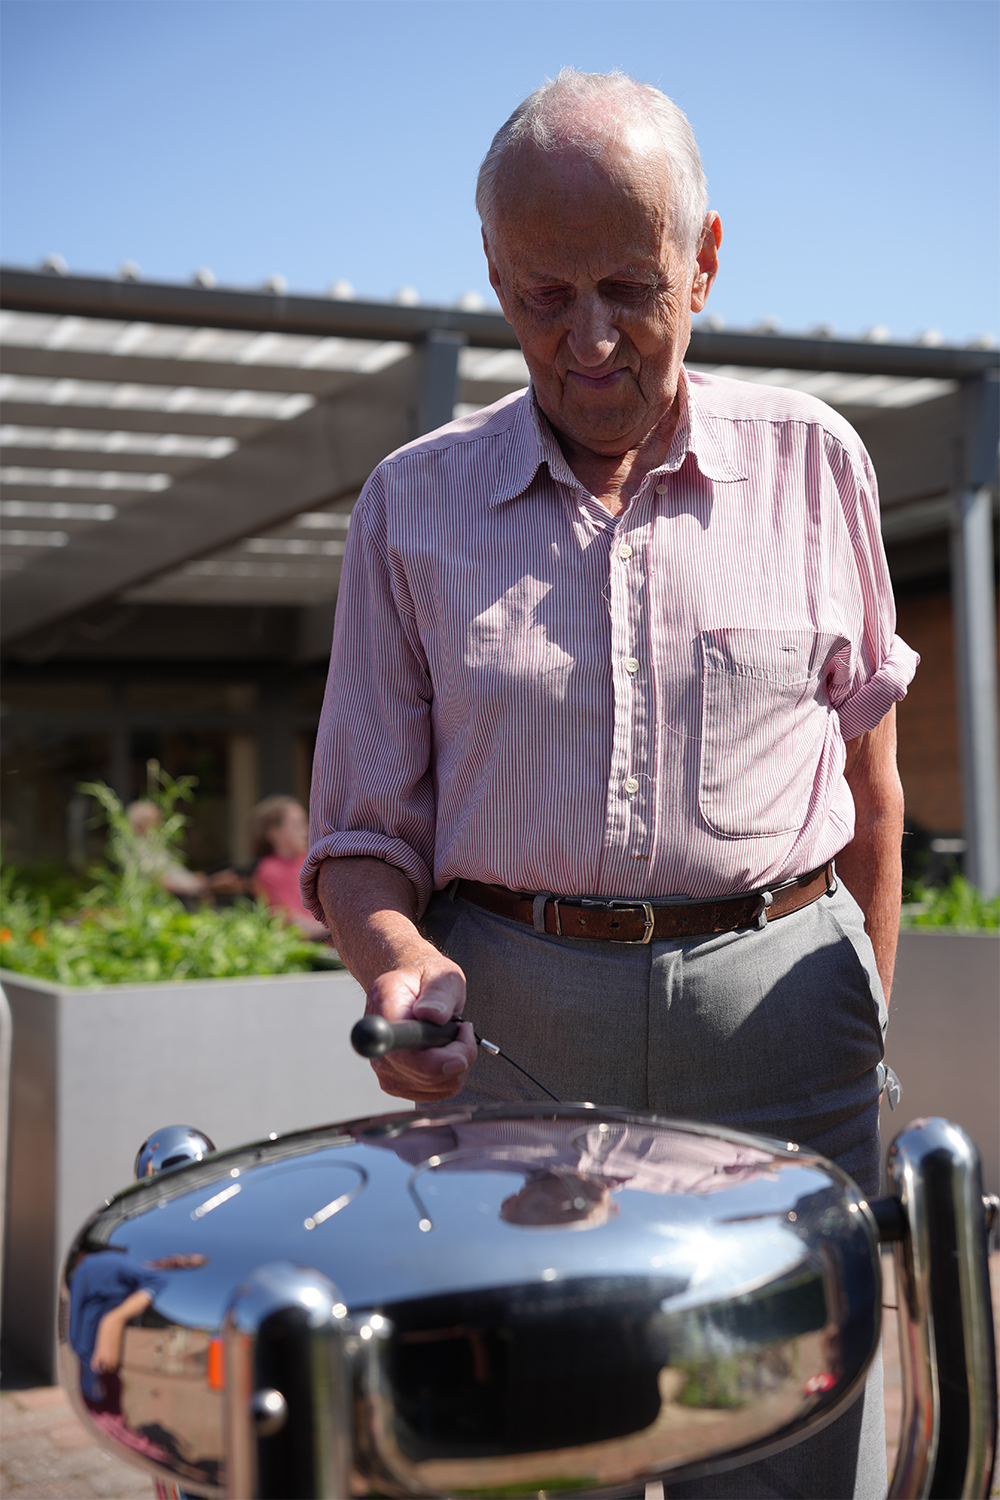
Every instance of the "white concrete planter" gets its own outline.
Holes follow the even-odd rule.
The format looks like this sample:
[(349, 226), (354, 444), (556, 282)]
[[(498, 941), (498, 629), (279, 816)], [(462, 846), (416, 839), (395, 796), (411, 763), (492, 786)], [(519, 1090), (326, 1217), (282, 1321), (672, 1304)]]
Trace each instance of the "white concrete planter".
[(1000, 935), (940, 932), (930, 929), (901, 932), (889, 1016), (885, 1058), (897, 1072), (903, 1086), (903, 1100), (894, 1114), (882, 1107), (883, 1152), (901, 1127), (918, 1116), (939, 1115), (959, 1123), (975, 1140), (982, 1156), (984, 1192), (1000, 1192), (1000, 1070)]
[(179, 983), (68, 988), (5, 971), (0, 976), (14, 1019), (3, 1309), (4, 1340), (43, 1372), (53, 1372), (55, 1290), (61, 1264), (73, 1236), (90, 1213), (131, 1179), (135, 1154), (149, 1132), (171, 1123), (188, 1123), (205, 1131), (220, 1149), (277, 1133), (406, 1106), (381, 1093), (370, 1067), (349, 1049), (349, 1030), (364, 1008), (363, 992), (346, 971)]

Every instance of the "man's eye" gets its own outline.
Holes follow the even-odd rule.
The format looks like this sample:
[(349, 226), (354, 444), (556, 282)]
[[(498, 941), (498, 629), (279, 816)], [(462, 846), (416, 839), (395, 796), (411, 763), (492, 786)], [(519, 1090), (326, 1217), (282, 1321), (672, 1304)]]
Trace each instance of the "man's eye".
[(651, 290), (647, 285), (640, 283), (614, 282), (606, 285), (604, 289), (607, 296), (613, 300), (620, 302), (634, 302), (644, 299)]

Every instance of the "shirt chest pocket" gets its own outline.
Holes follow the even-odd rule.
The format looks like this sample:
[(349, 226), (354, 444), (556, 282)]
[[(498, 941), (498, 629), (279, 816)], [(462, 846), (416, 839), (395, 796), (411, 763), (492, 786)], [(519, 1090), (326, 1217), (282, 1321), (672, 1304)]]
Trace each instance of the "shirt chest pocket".
[(698, 798), (701, 817), (715, 833), (732, 838), (776, 836), (798, 831), (805, 822), (817, 789), (834, 715), (826, 691), (826, 666), (834, 655), (849, 644), (843, 637), (804, 630), (775, 631), (722, 628), (701, 633), (702, 701)]

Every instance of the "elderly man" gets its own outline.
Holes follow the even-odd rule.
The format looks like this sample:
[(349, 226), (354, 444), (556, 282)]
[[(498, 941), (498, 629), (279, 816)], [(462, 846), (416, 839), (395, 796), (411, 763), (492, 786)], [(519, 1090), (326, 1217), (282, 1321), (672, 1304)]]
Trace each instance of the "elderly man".
[[(702, 310), (717, 271), (721, 232), (687, 120), (659, 91), (618, 76), (564, 74), (523, 103), (492, 142), (477, 191), (492, 285), (524, 351), (532, 387), (410, 444), (381, 463), (358, 501), (350, 534), (314, 777), (312, 846), (302, 889), (380, 1014), (442, 1021), (466, 1015), (561, 1097), (697, 1117), (808, 1144), (839, 1161), (870, 1192), (878, 1187), (877, 1086), (900, 897), (901, 791), (895, 767), (894, 703), (904, 695), (917, 659), (896, 636), (873, 475), (859, 438), (832, 410), (803, 395), (684, 371), (691, 315)], [(878, 1384), (829, 1430), (785, 1455), (682, 1488), (680, 1495), (879, 1495), (886, 1490)], [(451, 1045), (376, 1063), (385, 1092), (409, 1099), (490, 1102), (536, 1097), (501, 1058), (478, 1059), (470, 1024)]]

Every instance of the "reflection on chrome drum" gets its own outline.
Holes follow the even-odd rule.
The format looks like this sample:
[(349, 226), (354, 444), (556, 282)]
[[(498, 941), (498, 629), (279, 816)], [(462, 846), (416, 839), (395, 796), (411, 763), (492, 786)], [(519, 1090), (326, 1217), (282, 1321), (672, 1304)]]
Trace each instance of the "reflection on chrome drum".
[(833, 1419), (857, 1392), (879, 1341), (881, 1304), (880, 1241), (896, 1240), (906, 1380), (903, 1442), (893, 1494), (987, 1496), (997, 1413), (983, 1212), (975, 1148), (958, 1128), (940, 1120), (917, 1122), (898, 1137), (889, 1166), (894, 1196), (871, 1205), (838, 1167), (797, 1147), (711, 1127), (583, 1106), (443, 1107), (313, 1129), (222, 1153), (187, 1126), (160, 1131), (139, 1153), (142, 1175), (84, 1226), (67, 1261), (62, 1319), (64, 1380), (88, 1426), (119, 1454), (180, 1489), (238, 1500), (289, 1496), (534, 1494), (555, 1489), (587, 1495), (634, 1494), (646, 1482), (711, 1472), (783, 1447)]

